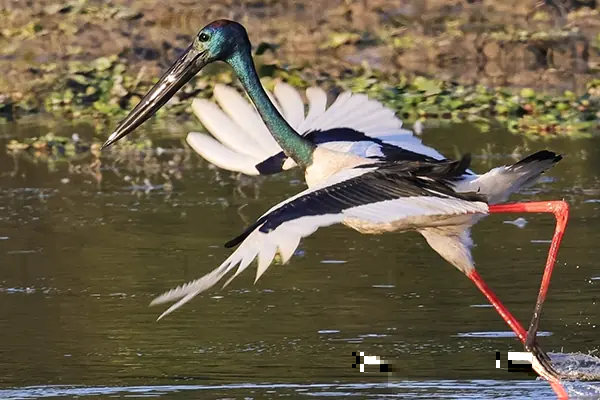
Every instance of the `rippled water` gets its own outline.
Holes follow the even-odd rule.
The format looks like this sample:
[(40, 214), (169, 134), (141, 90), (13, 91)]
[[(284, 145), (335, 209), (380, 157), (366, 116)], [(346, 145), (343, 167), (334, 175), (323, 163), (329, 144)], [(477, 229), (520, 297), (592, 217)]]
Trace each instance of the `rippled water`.
[[(468, 279), (440, 259), (416, 233), (366, 237), (344, 227), (325, 228), (301, 242), (300, 250), (288, 265), (272, 267), (255, 286), (253, 272), (243, 274), (226, 289), (210, 291), (160, 322), (154, 321), (163, 309), (147, 307), (153, 296), (215, 268), (230, 253), (222, 245), (273, 204), (302, 189), (301, 176), (293, 172), (260, 181), (238, 177), (210, 168), (192, 153), (170, 151), (157, 158), (160, 172), (104, 162), (99, 175), (86, 170), (85, 163), (47, 165), (9, 157), (0, 151), (0, 399), (51, 398), (159, 397), (172, 399), (275, 398), (551, 398), (549, 385), (528, 375), (495, 368), (495, 354), (523, 349)], [(478, 171), (513, 160), (512, 152), (528, 153), (545, 147), (564, 153), (565, 159), (536, 186), (513, 199), (566, 199), (571, 205), (571, 218), (542, 318), (540, 342), (550, 352), (588, 352), (598, 348), (599, 326), (597, 297), (600, 274), (596, 258), (600, 234), (599, 140), (531, 142), (504, 132), (478, 133), (466, 126), (428, 130), (424, 139), (449, 156), (469, 151), (476, 155), (473, 168)], [(493, 215), (474, 227), (474, 256), (481, 274), (523, 324), (529, 322), (555, 220), (549, 215)], [(398, 369), (390, 376), (367, 366), (365, 374), (351, 367), (356, 350), (392, 360)], [(0, 127), (1, 149), (10, 138), (34, 133), (42, 128)], [(63, 128), (64, 133), (90, 134), (85, 126)], [(180, 141), (166, 141), (162, 146), (182, 148)]]

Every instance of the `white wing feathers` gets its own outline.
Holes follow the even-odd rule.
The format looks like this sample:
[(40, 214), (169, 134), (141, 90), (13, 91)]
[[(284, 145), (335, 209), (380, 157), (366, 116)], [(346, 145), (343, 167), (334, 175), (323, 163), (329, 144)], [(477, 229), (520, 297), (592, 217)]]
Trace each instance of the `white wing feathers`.
[(287, 84), (277, 84), (274, 89), (274, 94), (282, 108), (284, 117), (293, 128), (298, 129), (304, 121), (305, 115), (305, 109), (304, 102), (299, 92), (291, 86)]
[[(237, 137), (241, 136), (244, 132), (265, 150), (260, 156), (268, 156), (280, 151), (281, 149), (272, 136), (253, 105), (245, 99), (234, 88), (221, 84), (214, 87), (214, 95), (216, 100), (220, 106), (238, 128)], [(272, 99), (273, 103), (278, 105), (278, 102)]]
[[(222, 84), (217, 84), (213, 93), (219, 106), (207, 99), (195, 99), (192, 104), (192, 109), (203, 125), (215, 138), (206, 135), (201, 139), (196, 139), (201, 133), (195, 132), (189, 133), (187, 140), (197, 153), (212, 163), (222, 168), (254, 175), (259, 174), (253, 166), (267, 158), (282, 151), (252, 104), (233, 88)], [(437, 151), (422, 144), (420, 139), (414, 136), (410, 130), (402, 129), (402, 122), (392, 111), (376, 100), (370, 99), (365, 95), (343, 92), (327, 109), (327, 95), (322, 89), (314, 87), (306, 89), (306, 95), (308, 102), (308, 114), (305, 113), (305, 105), (299, 92), (289, 84), (279, 83), (275, 87), (274, 94), (268, 93), (273, 102), (290, 124), (296, 131), (306, 133), (313, 130), (325, 130), (335, 128), (350, 128), (363, 133), (367, 136), (380, 139), (390, 144), (439, 159), (445, 158)], [(349, 143), (343, 148), (358, 155), (369, 156), (380, 147), (374, 143), (369, 143), (370, 148), (363, 145), (356, 147)], [(234, 154), (245, 155), (254, 159), (254, 165), (248, 168), (248, 158), (241, 162), (235, 160)], [(329, 141), (325, 146), (331, 145), (336, 149), (340, 146)], [(288, 162), (285, 169), (295, 166), (294, 162)], [(210, 141), (214, 142), (204, 148), (200, 146)], [(224, 147), (229, 148), (232, 152), (225, 151)]]
[(187, 136), (186, 140), (190, 147), (210, 163), (220, 168), (231, 171), (238, 172), (253, 176), (259, 175), (259, 171), (256, 169), (257, 159), (250, 155), (239, 153), (224, 145), (210, 136), (206, 134), (196, 132), (192, 132)]
[[(357, 220), (369, 224), (386, 224), (412, 217), (422, 217), (444, 215), (485, 214), (488, 210), (487, 204), (480, 202), (470, 202), (448, 197), (420, 196), (418, 197), (406, 197), (350, 207), (337, 213), (302, 216), (282, 223), (268, 233), (260, 232), (259, 225), (219, 267), (202, 277), (171, 290), (153, 300), (151, 305), (177, 301), (158, 318), (160, 319), (174, 311), (196, 296), (212, 287), (230, 272), (237, 268), (236, 272), (228, 279), (224, 286), (249, 267), (254, 259), (258, 257), (258, 264), (255, 283), (271, 264), (278, 251), (284, 264), (292, 257), (302, 238), (309, 236), (319, 228), (350, 220)], [(343, 171), (333, 176), (324, 183), (299, 193), (273, 207), (262, 216), (265, 216), (294, 200), (328, 186), (369, 172), (373, 169), (354, 169)], [(321, 192), (323, 196), (328, 196), (327, 192)]]
[(325, 113), (327, 106), (327, 96), (325, 92), (319, 88), (311, 87), (306, 89), (306, 96), (308, 100), (309, 105), (307, 114), (305, 119), (302, 124), (298, 127), (297, 132), (307, 132), (307, 127), (313, 125), (313, 121), (324, 113)]
[(174, 311), (196, 296), (212, 287), (231, 271), (237, 267), (235, 274), (226, 282), (224, 287), (234, 278), (246, 269), (254, 259), (258, 257), (258, 264), (255, 283), (271, 264), (278, 250), (284, 264), (289, 260), (298, 246), (301, 239), (312, 234), (320, 227), (342, 222), (345, 217), (341, 214), (328, 215), (302, 217), (284, 224), (267, 234), (256, 230), (250, 234), (230, 256), (217, 268), (203, 277), (185, 284), (169, 291), (153, 300), (150, 305), (155, 305), (174, 301), (178, 301), (157, 318), (160, 319)]
[(428, 197), (405, 197), (400, 199), (388, 200), (354, 207), (344, 211), (343, 213), (347, 218), (351, 218), (376, 224), (384, 224), (411, 217), (419, 217), (456, 215), (460, 215), (478, 213), (487, 213), (488, 207), (486, 203), (482, 202), (470, 202), (452, 198)]
[(217, 140), (237, 153), (244, 154), (257, 158), (267, 157), (271, 155), (254, 139), (250, 136), (245, 134), (245, 131), (223, 112), (215, 103), (202, 99), (195, 99), (192, 103), (192, 109), (197, 115), (201, 116), (203, 125), (213, 134)]

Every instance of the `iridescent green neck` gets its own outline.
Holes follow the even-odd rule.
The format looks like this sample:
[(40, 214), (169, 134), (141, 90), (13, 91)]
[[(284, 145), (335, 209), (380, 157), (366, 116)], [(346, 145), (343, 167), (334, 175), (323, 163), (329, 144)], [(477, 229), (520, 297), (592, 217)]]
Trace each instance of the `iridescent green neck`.
[(236, 52), (226, 61), (238, 76), (242, 84), (272, 135), (281, 147), (286, 155), (294, 160), (298, 165), (304, 169), (311, 165), (315, 145), (305, 139), (294, 130), (287, 122), (272, 103), (261, 84), (251, 56), (248, 52), (242, 50)]

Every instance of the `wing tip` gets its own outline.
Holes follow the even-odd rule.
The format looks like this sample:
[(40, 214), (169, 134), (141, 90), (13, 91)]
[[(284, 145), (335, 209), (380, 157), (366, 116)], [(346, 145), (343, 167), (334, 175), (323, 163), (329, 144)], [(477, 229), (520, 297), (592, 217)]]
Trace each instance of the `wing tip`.
[(521, 166), (527, 164), (537, 162), (549, 162), (553, 164), (557, 163), (563, 159), (563, 154), (558, 154), (552, 151), (546, 150), (541, 150), (530, 155), (519, 161), (511, 166), (514, 167)]

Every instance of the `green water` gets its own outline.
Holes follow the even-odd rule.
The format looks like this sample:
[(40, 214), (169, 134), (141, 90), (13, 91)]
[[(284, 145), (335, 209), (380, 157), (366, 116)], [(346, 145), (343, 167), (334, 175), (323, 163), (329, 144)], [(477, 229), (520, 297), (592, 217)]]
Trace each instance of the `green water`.
[[(151, 299), (164, 291), (214, 269), (230, 252), (221, 246), (272, 205), (303, 189), (300, 173), (292, 172), (262, 180), (243, 178), (211, 168), (176, 139), (159, 143), (166, 148), (176, 148), (155, 159), (106, 160), (95, 174), (86, 169), (86, 159), (49, 166), (0, 154), (0, 399), (51, 398), (161, 397), (170, 399), (363, 398), (549, 398), (552, 393), (547, 385), (531, 376), (495, 368), (495, 352), (500, 351), (506, 366), (506, 352), (523, 350), (471, 282), (432, 251), (417, 233), (365, 236), (344, 227), (323, 228), (304, 241), (288, 265), (271, 267), (255, 286), (253, 271), (242, 274), (226, 290), (212, 289), (160, 322), (155, 321), (163, 308), (148, 308)], [(600, 140), (531, 142), (498, 130), (483, 135), (465, 125), (427, 130), (423, 140), (452, 158), (462, 152), (473, 152), (476, 172), (514, 161), (515, 148), (523, 155), (547, 147), (566, 156), (538, 185), (515, 196), (512, 200), (567, 199), (571, 206), (571, 217), (541, 322), (543, 348), (551, 352), (587, 352), (598, 348), (599, 324), (597, 298), (600, 276), (597, 260), (600, 237)], [(474, 256), (480, 273), (523, 324), (529, 322), (554, 224), (552, 215), (492, 215), (473, 228)], [(392, 360), (398, 369), (391, 377), (368, 365), (364, 374), (351, 367), (355, 350)], [(43, 132), (43, 127), (0, 127), (0, 149), (11, 139)], [(61, 127), (61, 134), (89, 137), (92, 128), (82, 125)], [(505, 222), (524, 217), (528, 223), (522, 228)]]

